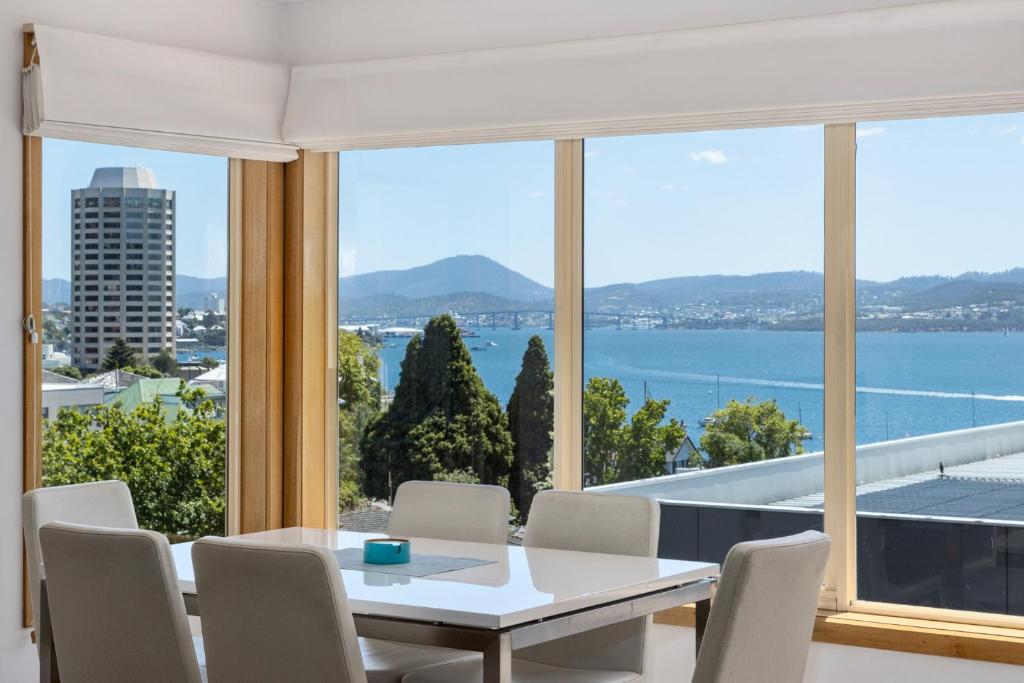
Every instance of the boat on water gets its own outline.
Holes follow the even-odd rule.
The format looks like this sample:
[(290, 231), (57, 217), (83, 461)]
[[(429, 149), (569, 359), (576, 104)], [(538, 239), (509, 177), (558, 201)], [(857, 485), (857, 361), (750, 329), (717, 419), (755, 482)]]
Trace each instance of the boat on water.
[(491, 341), (487, 341), (484, 346), (491, 347), (496, 347), (499, 345), (495, 342)]
[(717, 419), (713, 416), (706, 416), (700, 420), (700, 425), (703, 427), (707, 427), (716, 423)]

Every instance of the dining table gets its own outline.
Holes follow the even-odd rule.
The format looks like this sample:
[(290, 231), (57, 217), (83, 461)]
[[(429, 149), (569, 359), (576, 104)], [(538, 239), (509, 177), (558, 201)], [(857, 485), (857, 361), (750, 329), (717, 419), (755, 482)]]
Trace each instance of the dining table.
[[(700, 648), (720, 567), (714, 563), (545, 548), (414, 537), (410, 539), (413, 557), (450, 558), (473, 562), (473, 566), (422, 576), (410, 576), (390, 565), (339, 569), (359, 636), (483, 653), (483, 683), (510, 683), (513, 651), (684, 605), (695, 604), (696, 649)], [(342, 530), (294, 527), (239, 535), (238, 538), (275, 544), (320, 546), (333, 551), (362, 548), (365, 540), (387, 536)], [(195, 583), (190, 541), (170, 546), (187, 613), (201, 617), (201, 599)], [(39, 649), (41, 682), (60, 680), (47, 603), (44, 599), (40, 625)]]

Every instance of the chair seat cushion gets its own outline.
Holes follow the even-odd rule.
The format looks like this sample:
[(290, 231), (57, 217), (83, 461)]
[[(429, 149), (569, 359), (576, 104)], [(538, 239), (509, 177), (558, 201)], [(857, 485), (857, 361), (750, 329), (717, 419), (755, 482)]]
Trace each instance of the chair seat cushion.
[[(627, 683), (640, 680), (640, 676), (632, 672), (570, 669), (537, 663), (527, 660), (512, 658), (512, 683)], [(411, 673), (402, 678), (402, 683), (477, 683), (483, 679), (483, 664), (481, 655), (476, 655), (472, 658), (453, 663), (420, 670)]]
[(432, 667), (479, 657), (476, 653), (450, 649), (400, 643), (391, 641), (365, 638), (359, 638), (359, 642), (368, 683), (400, 683), (406, 673), (427, 667)]

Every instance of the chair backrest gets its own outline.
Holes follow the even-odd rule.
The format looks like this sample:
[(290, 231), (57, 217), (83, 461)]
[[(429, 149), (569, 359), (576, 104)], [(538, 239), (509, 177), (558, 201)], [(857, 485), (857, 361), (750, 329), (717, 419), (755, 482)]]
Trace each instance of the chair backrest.
[(200, 606), (208, 677), (212, 681), (336, 681), (340, 683), (367, 683), (357, 637), (337, 561), (325, 548), (303, 545), (279, 545), (238, 539), (206, 537), (194, 543), (192, 554)]
[(89, 525), (130, 529), (138, 528), (131, 493), (126, 485), (119, 481), (100, 481), (88, 483), (36, 489), (25, 493), (22, 499), (22, 517), (33, 612), (34, 618), (38, 623), (39, 605), (39, 581), (44, 576), (42, 556), (39, 543), (39, 530), (44, 524), (57, 521)]
[(510, 496), (508, 490), (497, 486), (425, 481), (409, 481), (400, 485), (396, 493), (389, 524), (389, 534), (396, 536), (414, 536), (459, 541), (503, 544), (507, 542), (510, 510)]
[[(649, 557), (656, 557), (660, 525), (660, 509), (656, 501), (645, 497), (560, 491), (543, 491), (534, 496), (523, 544), (526, 548), (548, 548), (600, 553)], [(552, 665), (581, 669), (626, 671), (643, 674), (648, 655), (646, 645), (652, 621), (650, 617), (641, 617), (626, 622), (536, 646), (516, 651), (516, 657)]]
[(46, 591), (58, 664), (63, 681), (149, 681), (157, 683), (200, 683), (200, 670), (167, 539), (156, 532), (134, 529), (119, 529), (54, 522), (44, 525), (38, 533), (46, 567)]
[(830, 537), (815, 530), (791, 536), (737, 544), (729, 552), (725, 560), (718, 589), (715, 595), (693, 677), (693, 683), (721, 683), (727, 681), (757, 681), (765, 683), (789, 683), (803, 680), (819, 595), (830, 547)]

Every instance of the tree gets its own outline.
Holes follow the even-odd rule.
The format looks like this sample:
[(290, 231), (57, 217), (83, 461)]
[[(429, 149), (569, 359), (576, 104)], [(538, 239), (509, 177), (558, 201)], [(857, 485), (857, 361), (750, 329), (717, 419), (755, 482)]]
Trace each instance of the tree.
[(127, 366), (133, 366), (137, 364), (136, 352), (130, 348), (124, 338), (117, 338), (108, 350), (102, 362), (102, 369), (106, 371), (125, 368)]
[(658, 476), (665, 473), (665, 455), (678, 449), (686, 435), (683, 425), (673, 417), (663, 425), (670, 401), (647, 398), (642, 406), (627, 422), (626, 418), (629, 401), (620, 382), (611, 378), (594, 377), (589, 380), (584, 392), (583, 406), (584, 420), (584, 466), (588, 485), (598, 485)]
[(370, 424), (362, 441), (361, 468), (365, 493), (370, 497), (390, 499), (395, 488), (405, 481), (417, 479), (429, 480), (459, 471), (472, 473), (480, 483), (506, 485), (512, 457), (512, 443), (506, 415), (497, 398), (484, 387), (453, 318), (446, 314), (431, 319), (422, 333), (410, 339), (401, 367), (401, 373), (392, 404)]
[(167, 376), (173, 375), (177, 370), (178, 366), (176, 358), (166, 349), (162, 349), (159, 353), (152, 357), (150, 361), (151, 365), (161, 373)]
[(220, 362), (213, 358), (208, 356), (204, 356), (204, 357), (200, 359), (199, 364), (205, 368), (209, 369), (213, 369), (219, 366)]
[(708, 458), (706, 466), (712, 468), (784, 457), (803, 452), (802, 442), (810, 436), (808, 430), (796, 420), (789, 420), (773, 400), (758, 403), (751, 397), (743, 402), (732, 400), (723, 408), (715, 412), (701, 439), (701, 447), (706, 453)]
[(213, 403), (201, 388), (189, 388), (182, 382), (177, 393), (181, 403), (175, 418), (169, 421), (161, 398), (126, 411), (119, 402), (82, 411), (62, 407), (55, 418), (44, 423), (42, 454), (44, 486), (53, 486), (108, 479), (122, 479), (131, 490), (140, 526), (167, 534), (191, 537), (224, 533), (226, 432), (224, 420), (218, 417)]
[(81, 380), (83, 376), (80, 369), (74, 366), (64, 365), (52, 369), (51, 371), (55, 374), (67, 377), (74, 379)]
[(362, 498), (359, 482), (360, 441), (370, 421), (379, 413), (381, 392), (379, 377), (380, 361), (375, 349), (357, 334), (340, 329), (338, 333), (339, 463), (339, 506), (342, 510), (354, 508), (361, 502)]
[(513, 445), (513, 458), (509, 476), (509, 489), (514, 503), (523, 521), (527, 519), (535, 492), (551, 487), (551, 459), (553, 443), (553, 419), (554, 415), (553, 378), (543, 340), (536, 334), (530, 338), (514, 388), (507, 407), (509, 427)]
[(163, 377), (163, 375), (159, 370), (154, 367), (146, 365), (141, 366), (129, 365), (120, 369), (145, 378), (149, 378), (158, 379)]

